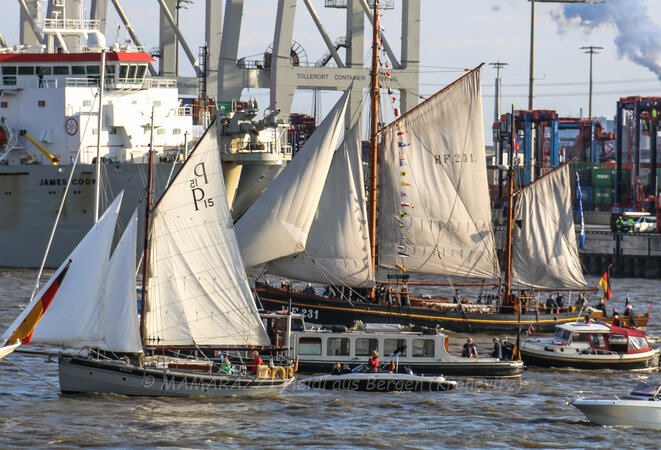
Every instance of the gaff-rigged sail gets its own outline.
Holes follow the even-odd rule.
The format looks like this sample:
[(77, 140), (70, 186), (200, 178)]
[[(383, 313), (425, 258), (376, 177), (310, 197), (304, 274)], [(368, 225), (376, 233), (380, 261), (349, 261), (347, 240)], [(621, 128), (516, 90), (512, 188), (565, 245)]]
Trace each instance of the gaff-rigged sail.
[(256, 309), (241, 259), (227, 202), (218, 147), (217, 129), (215, 121), (207, 130), (154, 209), (153, 218), (146, 317), (146, 344), (151, 345), (269, 345), (269, 340)]
[(488, 278), (498, 278), (500, 274), (492, 228), (485, 159), (482, 106), (479, 69), (475, 69), (390, 125), (383, 133), (382, 160), (379, 193), (379, 264), (389, 268), (402, 267), (409, 271), (452, 276)]
[(337, 284), (357, 287), (374, 285), (374, 275), (371, 262), (361, 155), (360, 120), (347, 134), (333, 158), (314, 219), (311, 226), (304, 252), (297, 255), (280, 258), (268, 264), (267, 272), (277, 275), (311, 282)]
[(512, 258), (513, 283), (536, 288), (572, 288), (586, 285), (581, 266), (576, 241), (571, 198), (571, 186), (569, 166), (565, 165), (521, 190), (517, 197), (514, 214)]
[(316, 212), (331, 162), (343, 130), (342, 126), (348, 101), (349, 90), (347, 90), (331, 111), (284, 170), (237, 222), (236, 229), (241, 254), (246, 267), (253, 267), (280, 258), (305, 251), (311, 225)]

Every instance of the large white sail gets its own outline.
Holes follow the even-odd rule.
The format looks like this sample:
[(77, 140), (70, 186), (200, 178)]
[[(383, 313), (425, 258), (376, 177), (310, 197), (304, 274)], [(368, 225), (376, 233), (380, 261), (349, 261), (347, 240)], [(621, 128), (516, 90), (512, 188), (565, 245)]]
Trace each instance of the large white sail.
[[(103, 339), (103, 329), (98, 322), (102, 299), (101, 293), (108, 266), (111, 247), (116, 223), (124, 193), (117, 197), (99, 220), (90, 230), (68, 257), (64, 264), (70, 259), (73, 261), (65, 278), (48, 310), (35, 328), (32, 339), (34, 343), (80, 348)], [(17, 324), (21, 323), (36, 301), (40, 299), (42, 293), (39, 293), (8, 329), (13, 330)], [(4, 340), (9, 336), (3, 336)]]
[(486, 171), (480, 79), (480, 71), (476, 69), (426, 101), (391, 125), (383, 132), (381, 182), (379, 188), (379, 245), (380, 265), (390, 268), (401, 267), (410, 271), (464, 277), (497, 278), (500, 274), (491, 222), (491, 213)]
[(371, 286), (375, 283), (371, 260), (363, 177), (361, 153), (360, 120), (345, 136), (343, 142), (334, 155), (307, 241), (304, 252), (296, 255), (278, 259), (269, 263), (267, 271), (276, 275), (313, 282), (339, 284), (347, 286)]
[(136, 263), (137, 229), (138, 219), (136, 210), (133, 214), (122, 236), (111, 257), (102, 294), (103, 299), (99, 311), (99, 323), (103, 330), (102, 339), (97, 343), (90, 343), (89, 346), (117, 352), (136, 353), (142, 351), (137, 308), (136, 276)]
[(586, 285), (581, 266), (577, 247), (573, 217), (569, 166), (565, 165), (526, 187), (518, 194), (514, 214), (514, 220), (512, 243), (512, 278), (514, 283), (537, 288), (568, 288)]
[(156, 206), (153, 216), (146, 318), (146, 344), (151, 345), (269, 345), (269, 339), (258, 315), (241, 259), (227, 202), (218, 147), (216, 123), (210, 126)]
[(246, 267), (253, 267), (283, 257), (304, 251), (313, 219), (315, 215), (334, 152), (341, 136), (349, 91), (347, 90), (331, 111), (284, 170), (236, 223), (236, 232), (242, 257)]

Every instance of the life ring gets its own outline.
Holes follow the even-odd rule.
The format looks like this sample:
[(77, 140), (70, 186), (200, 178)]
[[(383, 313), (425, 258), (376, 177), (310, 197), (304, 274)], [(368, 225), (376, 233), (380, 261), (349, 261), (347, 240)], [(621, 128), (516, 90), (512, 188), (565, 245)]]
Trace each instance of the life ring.
[(289, 367), (287, 371), (288, 378), (292, 378), (294, 375), (294, 369), (293, 367)]
[(283, 367), (278, 366), (271, 369), (271, 378), (273, 379), (277, 377), (275, 376), (279, 376), (283, 381), (285, 379), (287, 374), (285, 368)]

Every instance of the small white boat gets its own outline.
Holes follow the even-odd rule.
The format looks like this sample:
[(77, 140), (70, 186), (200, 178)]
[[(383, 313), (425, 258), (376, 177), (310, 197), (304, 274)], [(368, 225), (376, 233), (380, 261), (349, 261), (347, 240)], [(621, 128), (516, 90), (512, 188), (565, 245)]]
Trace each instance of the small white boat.
[(412, 375), (400, 373), (361, 372), (359, 373), (349, 373), (338, 375), (326, 375), (306, 378), (301, 380), (302, 384), (314, 389), (361, 391), (368, 392), (431, 392), (448, 391), (456, 388), (456, 381), (448, 381), (442, 376), (432, 376)]
[(601, 425), (614, 426), (630, 426), (642, 428), (661, 430), (661, 384), (649, 384), (641, 381), (629, 395), (621, 398), (615, 397), (608, 399), (591, 399), (579, 397), (568, 403), (581, 411), (591, 421)]
[(520, 352), (525, 366), (558, 367), (569, 367), (581, 369), (592, 369), (639, 370), (657, 368), (659, 364), (659, 350), (651, 347), (643, 330), (610, 326), (606, 324), (590, 323), (572, 323), (557, 325), (555, 335), (549, 338), (528, 338), (520, 345)]

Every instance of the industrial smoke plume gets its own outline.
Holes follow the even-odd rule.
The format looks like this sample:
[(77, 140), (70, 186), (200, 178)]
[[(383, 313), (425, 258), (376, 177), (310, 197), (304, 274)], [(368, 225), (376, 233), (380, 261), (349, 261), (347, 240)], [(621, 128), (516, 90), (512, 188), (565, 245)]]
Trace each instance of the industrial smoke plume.
[(648, 17), (647, 9), (642, 0), (608, 0), (604, 3), (591, 5), (579, 4), (566, 5), (562, 8), (561, 13), (554, 13), (553, 17), (559, 25), (559, 32), (563, 32), (569, 27), (582, 27), (591, 30), (601, 27), (608, 27), (614, 29), (617, 33), (614, 41), (618, 49), (619, 57), (625, 56), (634, 62), (649, 69), (661, 79), (661, 28)]

